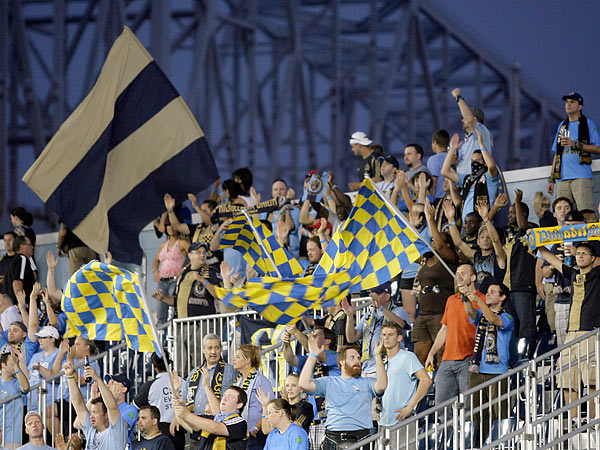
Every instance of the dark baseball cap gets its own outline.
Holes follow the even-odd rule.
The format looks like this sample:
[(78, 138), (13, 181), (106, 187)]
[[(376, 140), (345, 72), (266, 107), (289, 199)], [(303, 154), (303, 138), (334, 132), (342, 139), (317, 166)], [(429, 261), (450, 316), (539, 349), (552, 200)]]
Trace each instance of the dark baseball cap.
[(398, 160), (392, 155), (388, 155), (384, 157), (384, 161), (392, 165), (397, 169), (399, 169), (400, 166)]
[(565, 217), (565, 221), (572, 222), (584, 222), (585, 220), (583, 215), (582, 212), (577, 210), (573, 210), (568, 213)]
[(391, 286), (390, 282), (386, 282), (376, 287), (371, 289), (371, 293), (372, 292), (379, 294), (385, 292), (392, 294), (391, 293)]
[(575, 244), (575, 248), (584, 247), (590, 250), (590, 254), (595, 257), (597, 256), (597, 252), (595, 247), (592, 243), (585, 241), (587, 242), (580, 242)]
[(567, 99), (571, 99), (579, 102), (580, 105), (583, 105), (583, 98), (579, 93), (573, 92), (571, 92), (561, 98), (563, 99), (561, 100), (566, 101)]
[(105, 374), (104, 379), (105, 383), (107, 383), (112, 379), (117, 382), (122, 384), (128, 390), (129, 390), (131, 386), (131, 382), (125, 375), (119, 374), (110, 375), (112, 374)]
[(198, 249), (203, 248), (207, 251), (209, 251), (209, 248), (207, 244), (206, 243), (198, 242), (194, 242), (190, 244), (189, 248), (189, 252), (200, 250)]

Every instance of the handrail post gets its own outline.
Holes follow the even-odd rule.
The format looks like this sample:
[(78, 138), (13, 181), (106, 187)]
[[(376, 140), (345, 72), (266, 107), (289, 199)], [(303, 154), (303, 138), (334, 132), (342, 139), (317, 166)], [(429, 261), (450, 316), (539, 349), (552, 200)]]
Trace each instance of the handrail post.
[(534, 360), (531, 360), (526, 371), (525, 382), (525, 433), (523, 442), (525, 450), (534, 450), (535, 446), (535, 434), (532, 423), (535, 419), (537, 413), (536, 408), (536, 364)]
[[(452, 405), (452, 409), (453, 433), (453, 450), (465, 450), (465, 435), (464, 437), (465, 429), (465, 418), (464, 416), (465, 412), (464, 403), (465, 401), (463, 393), (459, 393), (458, 398)], [(459, 430), (463, 430), (463, 436), (460, 435)]]

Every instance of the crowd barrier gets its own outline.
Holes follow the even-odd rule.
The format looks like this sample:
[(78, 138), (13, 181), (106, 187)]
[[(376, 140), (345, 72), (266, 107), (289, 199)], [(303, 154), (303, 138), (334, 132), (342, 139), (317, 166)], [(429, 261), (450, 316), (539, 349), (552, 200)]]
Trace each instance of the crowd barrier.
[[(383, 430), (347, 449), (383, 449), (432, 450), (445, 449), (462, 450), (471, 448), (490, 449), (574, 449), (595, 448), (600, 436), (600, 418), (600, 405), (597, 391), (588, 389), (600, 376), (595, 356), (600, 353), (600, 330), (596, 330), (553, 350), (526, 361), (506, 373), (473, 388), (457, 397), (410, 417), (394, 427)], [(241, 339), (235, 323), (241, 315), (254, 319), (260, 317), (253, 311), (241, 312), (175, 320), (162, 330), (174, 360), (174, 365), (184, 377), (201, 362), (201, 340), (206, 333), (216, 333), (224, 337), (223, 350), (225, 359), (230, 362)], [(124, 342), (115, 345), (90, 360), (98, 361), (103, 373), (123, 373), (132, 379), (132, 393), (154, 376), (149, 359), (150, 355), (128, 350)], [(281, 344), (277, 343), (262, 348), (263, 370), (277, 390), (290, 368), (280, 354)], [(31, 395), (38, 395), (38, 405), (51, 404), (62, 397), (67, 386), (60, 382), (60, 373), (30, 388)], [(15, 410), (24, 405), (24, 397), (17, 395), (1, 401), (2, 413), (0, 422), (4, 431), (7, 420), (16, 425)], [(560, 381), (575, 373), (583, 374), (583, 381), (575, 384), (576, 395), (572, 398), (565, 397)], [(357, 322), (362, 317), (369, 303), (368, 297), (355, 300)], [(49, 410), (39, 406), (38, 410), (53, 436), (57, 432), (53, 421), (48, 420)], [(73, 422), (70, 410), (63, 410), (64, 403), (59, 403), (59, 419)], [(588, 418), (587, 423), (581, 420), (582, 415)], [(572, 411), (575, 407), (586, 414)]]

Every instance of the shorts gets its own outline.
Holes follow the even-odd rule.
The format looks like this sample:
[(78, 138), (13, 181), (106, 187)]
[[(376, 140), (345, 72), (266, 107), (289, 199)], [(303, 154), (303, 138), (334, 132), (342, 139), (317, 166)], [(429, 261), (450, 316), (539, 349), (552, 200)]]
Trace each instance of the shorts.
[[(559, 388), (566, 389), (570, 389), (575, 391), (579, 391), (580, 381), (586, 386), (596, 386), (596, 376), (595, 372), (596, 366), (596, 356), (587, 357), (588, 353), (594, 352), (595, 348), (595, 342), (597, 335), (593, 335), (587, 339), (580, 342), (576, 345), (568, 348), (560, 352), (560, 357), (557, 369), (559, 372), (557, 375), (557, 383)], [(589, 333), (589, 331), (568, 331), (565, 344)]]
[(434, 341), (441, 327), (441, 320), (444, 314), (420, 314), (415, 320), (412, 331), (412, 343), (427, 341)]
[(400, 285), (400, 289), (405, 290), (410, 290), (412, 291), (415, 278), (414, 277), (412, 278), (401, 278)]

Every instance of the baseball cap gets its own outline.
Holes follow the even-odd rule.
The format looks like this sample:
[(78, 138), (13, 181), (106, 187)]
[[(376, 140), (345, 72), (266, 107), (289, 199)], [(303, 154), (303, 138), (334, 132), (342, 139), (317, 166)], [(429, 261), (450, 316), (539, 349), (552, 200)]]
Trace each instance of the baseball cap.
[(39, 417), (43, 424), (43, 420), (40, 414), (36, 411), (29, 411), (26, 415), (24, 419), (24, 422), (25, 424), (30, 416), (35, 415)]
[(582, 246), (589, 249), (590, 251), (591, 256), (597, 257), (597, 252), (595, 246), (591, 244), (593, 243), (587, 242), (580, 242), (575, 244), (574, 244), (576, 248), (582, 247)]
[(391, 286), (390, 282), (386, 282), (376, 287), (371, 289), (371, 293), (372, 292), (379, 294), (385, 292), (392, 294), (391, 293)]
[[(312, 223), (314, 224), (312, 224), (307, 226), (307, 228), (315, 230), (317, 230), (320, 228), (321, 224), (321, 219), (319, 219)], [(329, 229), (330, 233), (332, 230), (332, 226), (331, 222), (327, 222), (326, 229)]]
[(189, 248), (189, 252), (200, 250), (198, 249), (203, 248), (207, 251), (209, 250), (208, 245), (204, 243), (200, 242), (194, 242), (190, 244)]
[(477, 107), (471, 107), (471, 111), (472, 113), (478, 121), (479, 123), (484, 124), (485, 115), (484, 114), (483, 110)]
[(51, 337), (55, 339), (59, 339), (59, 334), (58, 330), (54, 327), (49, 325), (43, 327), (34, 335), (38, 337), (38, 338)]
[(565, 216), (565, 221), (574, 222), (582, 222), (584, 221), (584, 217), (582, 213), (578, 210), (574, 210), (570, 212)]
[(117, 382), (120, 383), (129, 390), (131, 386), (131, 381), (125, 376), (121, 374), (116, 374), (112, 375), (107, 373), (104, 377), (105, 384), (106, 383), (107, 383), (112, 379)]
[(583, 98), (579, 93), (573, 92), (569, 92), (568, 94), (563, 96), (562, 99), (564, 101), (568, 100), (566, 99), (571, 99), (579, 102), (580, 105), (583, 105)]
[(388, 155), (384, 157), (384, 161), (392, 165), (397, 169), (399, 169), (399, 165), (400, 167), (398, 160), (392, 155)]
[(351, 144), (357, 144), (365, 146), (370, 146), (373, 142), (373, 141), (369, 139), (365, 133), (360, 131), (357, 131), (352, 134), (350, 139), (349, 142)]

